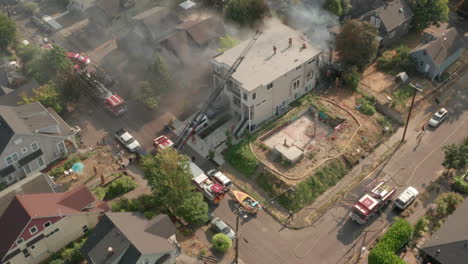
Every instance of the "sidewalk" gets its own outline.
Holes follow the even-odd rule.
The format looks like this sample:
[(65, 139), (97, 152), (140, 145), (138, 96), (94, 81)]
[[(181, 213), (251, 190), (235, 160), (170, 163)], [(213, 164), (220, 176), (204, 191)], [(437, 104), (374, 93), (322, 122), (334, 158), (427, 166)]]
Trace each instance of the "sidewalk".
[[(400, 144), (405, 126), (401, 126), (387, 141), (383, 143), (351, 170), (339, 183), (322, 194), (314, 203), (307, 207), (296, 213), (293, 221), (289, 222), (291, 228), (300, 229), (312, 225), (324, 213), (320, 210), (326, 210), (340, 200), (343, 200), (344, 196), (354, 187), (356, 187), (358, 183), (372, 175), (383, 165), (389, 162), (402, 145)], [(419, 103), (418, 108), (413, 110), (412, 116), (409, 124), (405, 138), (410, 139), (416, 138), (421, 128), (426, 122), (430, 115), (443, 105), (453, 92), (453, 89), (450, 89), (443, 94), (439, 95), (440, 105), (434, 105), (430, 102), (424, 100)]]

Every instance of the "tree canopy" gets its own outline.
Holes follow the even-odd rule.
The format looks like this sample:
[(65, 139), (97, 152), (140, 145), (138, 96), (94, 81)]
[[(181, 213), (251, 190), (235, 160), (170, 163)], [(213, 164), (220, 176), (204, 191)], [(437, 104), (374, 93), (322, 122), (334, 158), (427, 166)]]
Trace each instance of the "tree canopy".
[(363, 70), (368, 63), (376, 56), (379, 44), (377, 38), (377, 31), (375, 27), (367, 22), (356, 20), (349, 20), (343, 27), (336, 40), (336, 48), (339, 53), (340, 58), (345, 64), (357, 66), (359, 70)]
[(377, 66), (379, 70), (387, 72), (394, 74), (394, 73), (404, 71), (409, 73), (415, 71), (415, 63), (411, 58), (409, 54), (411, 50), (407, 46), (401, 45), (395, 49), (395, 51), (391, 50), (385, 51), (382, 56), (377, 59)]
[(154, 63), (151, 66), (149, 70), (149, 80), (154, 90), (160, 93), (168, 91), (171, 87), (173, 78), (165, 61), (161, 55), (160, 54), (156, 54)]
[(341, 1), (339, 0), (326, 0), (324, 4), (324, 8), (337, 16), (341, 16), (343, 14), (343, 10), (341, 5)]
[(215, 235), (214, 235), (212, 239), (213, 248), (218, 251), (222, 252), (226, 252), (231, 246), (232, 248), (232, 243), (231, 239), (224, 234), (223, 233), (219, 233)]
[(356, 91), (357, 91), (359, 84), (359, 83), (361, 79), (361, 75), (356, 66), (352, 66), (344, 75), (344, 81), (345, 83), (351, 90)]
[(176, 214), (184, 219), (188, 222), (193, 224), (200, 225), (204, 223), (208, 220), (208, 209), (209, 211), (208, 205), (203, 198), (203, 194), (199, 192), (193, 192), (187, 197), (182, 201), (176, 210)]
[(34, 94), (33, 96), (28, 96), (24, 93), (20, 94), (21, 100), (22, 98), (21, 104), (26, 104), (34, 102), (40, 102), (44, 106), (53, 108), (57, 113), (61, 113), (63, 110), (61, 95), (59, 91), (53, 82), (49, 80), (49, 82), (39, 87), (32, 90)]
[(459, 170), (462, 170), (466, 168), (468, 164), (468, 138), (467, 136), (462, 144), (458, 145), (453, 144), (449, 145), (443, 147), (445, 153), (445, 157), (443, 162), (442, 163), (443, 166), (447, 168), (451, 168)]
[(25, 60), (25, 73), (35, 78), (39, 83), (43, 84), (49, 81), (55, 81), (64, 79), (73, 69), (73, 64), (67, 57), (64, 49), (58, 46), (53, 46), (53, 48), (43, 51), (35, 47), (28, 47), (33, 45), (29, 45), (21, 48), (19, 56), (24, 56)]
[(413, 7), (414, 14), (414, 23), (417, 30), (421, 31), (428, 27), (428, 26), (436, 24), (440, 22), (447, 22), (448, 20), (449, 9), (448, 4), (448, 0), (417, 0), (412, 3)]
[(231, 0), (227, 5), (226, 12), (226, 16), (233, 21), (241, 25), (252, 25), (259, 20), (263, 19), (269, 12), (269, 8), (264, 0)]
[(225, 35), (227, 36), (221, 37), (219, 39), (219, 47), (217, 51), (219, 52), (223, 52), (232, 48), (238, 44), (239, 44), (239, 40), (229, 35)]
[(14, 22), (8, 18), (8, 16), (1, 12), (0, 13), (0, 48), (5, 49), (11, 44), (14, 42), (16, 35), (16, 27)]

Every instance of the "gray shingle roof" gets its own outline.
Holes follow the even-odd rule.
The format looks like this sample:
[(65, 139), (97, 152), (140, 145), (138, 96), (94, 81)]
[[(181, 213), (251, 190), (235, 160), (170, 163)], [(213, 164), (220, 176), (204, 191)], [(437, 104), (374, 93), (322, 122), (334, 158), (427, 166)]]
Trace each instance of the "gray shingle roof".
[(379, 16), (387, 31), (390, 31), (414, 15), (412, 11), (408, 5), (404, 0), (395, 0), (391, 1), (387, 1), (381, 6), (373, 11)]
[(413, 52), (424, 50), (428, 56), (430, 56), (433, 61), (436, 65), (442, 64), (445, 60), (456, 52), (461, 48), (462, 48), (464, 44), (462, 39), (461, 39), (460, 35), (456, 29), (452, 27), (449, 29), (437, 39), (429, 42), (414, 49)]
[[(430, 239), (426, 242), (421, 249), (434, 258), (440, 263), (445, 264), (465, 264), (468, 258), (468, 250), (465, 244), (468, 240), (468, 229), (466, 227), (468, 216), (468, 200), (465, 200), (463, 204), (457, 208), (457, 209), (446, 221), (438, 231), (434, 233)], [(440, 250), (439, 254), (436, 250)]]

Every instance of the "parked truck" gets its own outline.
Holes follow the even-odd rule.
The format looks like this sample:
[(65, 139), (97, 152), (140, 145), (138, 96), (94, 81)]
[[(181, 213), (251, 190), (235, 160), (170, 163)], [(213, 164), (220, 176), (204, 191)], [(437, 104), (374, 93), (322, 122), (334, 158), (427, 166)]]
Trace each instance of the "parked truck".
[(119, 117), (126, 113), (127, 110), (126, 103), (118, 94), (113, 92), (108, 89), (100, 82), (96, 79), (88, 72), (83, 71), (78, 73), (81, 86), (86, 93), (91, 96), (94, 100), (100, 104), (106, 109), (115, 117)]
[(397, 187), (391, 187), (387, 185), (383, 182), (381, 182), (374, 188), (368, 193), (359, 199), (357, 203), (353, 206), (353, 210), (350, 214), (351, 219), (355, 221), (360, 224), (366, 223), (369, 219), (371, 217), (381, 209), (390, 203), (391, 199), (394, 195), (396, 191)]
[(198, 167), (194, 162), (190, 162), (190, 169), (193, 177), (192, 182), (198, 191), (202, 192), (205, 198), (210, 202), (214, 204), (218, 204), (224, 197), (228, 190), (220, 184), (213, 181), (204, 173), (202, 169)]

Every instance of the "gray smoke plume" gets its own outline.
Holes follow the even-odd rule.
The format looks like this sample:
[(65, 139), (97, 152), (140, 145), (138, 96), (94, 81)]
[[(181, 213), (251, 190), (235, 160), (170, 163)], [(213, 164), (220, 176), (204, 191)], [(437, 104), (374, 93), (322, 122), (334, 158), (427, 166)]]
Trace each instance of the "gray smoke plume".
[(338, 17), (323, 9), (321, 3), (303, 3), (305, 4), (291, 5), (287, 11), (287, 16), (288, 24), (295, 29), (303, 32), (309, 39), (312, 45), (325, 50), (329, 48), (334, 37), (330, 33), (331, 28), (339, 25)]

